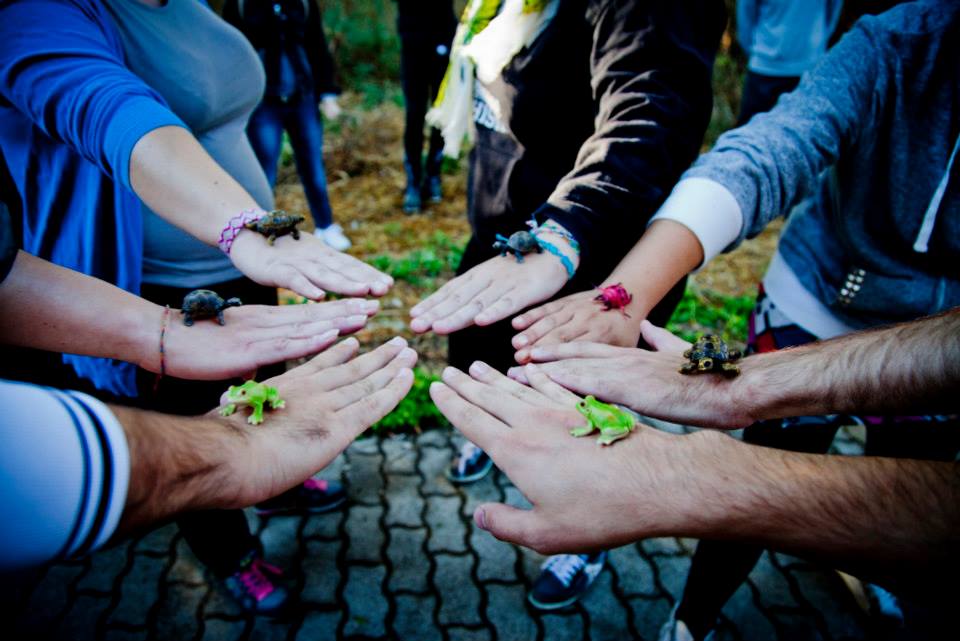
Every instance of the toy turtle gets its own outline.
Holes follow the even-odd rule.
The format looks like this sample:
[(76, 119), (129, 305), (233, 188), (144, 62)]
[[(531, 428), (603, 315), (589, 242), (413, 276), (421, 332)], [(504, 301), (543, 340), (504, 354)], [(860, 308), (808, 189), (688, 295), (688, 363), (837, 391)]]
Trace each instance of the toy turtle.
[(709, 334), (698, 338), (694, 345), (683, 353), (684, 358), (689, 360), (681, 366), (679, 371), (683, 374), (693, 374), (703, 372), (718, 372), (728, 377), (736, 377), (740, 372), (740, 368), (733, 363), (741, 358), (742, 354), (736, 350), (729, 350), (727, 345), (723, 339), (716, 335)]
[(630, 318), (629, 314), (625, 313), (625, 308), (632, 300), (632, 295), (628, 293), (621, 283), (618, 283), (607, 287), (599, 288), (600, 294), (593, 299), (604, 305), (604, 311), (608, 311), (615, 308), (620, 310), (625, 317)]
[(518, 263), (523, 263), (523, 255), (535, 252), (542, 253), (543, 249), (533, 234), (527, 231), (519, 231), (514, 233), (508, 238), (500, 234), (496, 234), (496, 241), (493, 245), (494, 250), (500, 251), (500, 256), (506, 256), (508, 252), (512, 252)]
[(242, 305), (241, 299), (235, 297), (225, 300), (212, 290), (198, 289), (187, 294), (183, 300), (181, 312), (184, 316), (184, 325), (192, 326), (195, 320), (216, 317), (220, 325), (225, 325), (223, 311), (229, 307)]
[(259, 233), (267, 238), (268, 244), (273, 245), (277, 237), (282, 236), (290, 233), (296, 241), (300, 236), (299, 229), (295, 226), (304, 221), (304, 216), (297, 214), (289, 214), (281, 210), (274, 210), (260, 218), (246, 223), (244, 227)]

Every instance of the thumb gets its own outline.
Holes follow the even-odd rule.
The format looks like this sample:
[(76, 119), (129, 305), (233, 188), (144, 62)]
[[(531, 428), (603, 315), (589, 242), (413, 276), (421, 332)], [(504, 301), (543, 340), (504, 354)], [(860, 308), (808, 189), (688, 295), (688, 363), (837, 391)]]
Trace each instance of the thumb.
[(681, 352), (689, 348), (691, 345), (682, 339), (674, 335), (666, 329), (656, 326), (647, 320), (641, 322), (641, 335), (644, 341), (647, 342), (654, 351), (673, 352)]
[(490, 503), (481, 505), (474, 511), (474, 520), (478, 527), (489, 532), (499, 540), (514, 543), (528, 547), (535, 547), (538, 528), (536, 515), (530, 510), (520, 509), (501, 503)]

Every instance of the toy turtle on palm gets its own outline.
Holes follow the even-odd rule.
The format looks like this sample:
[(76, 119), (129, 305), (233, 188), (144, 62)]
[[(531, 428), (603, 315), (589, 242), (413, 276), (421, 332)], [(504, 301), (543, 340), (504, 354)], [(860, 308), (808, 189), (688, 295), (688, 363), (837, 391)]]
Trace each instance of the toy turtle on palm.
[(225, 325), (223, 311), (229, 307), (242, 305), (241, 299), (235, 297), (225, 300), (212, 290), (200, 289), (191, 292), (184, 297), (182, 305), (181, 312), (184, 316), (184, 324), (191, 327), (196, 320), (216, 317), (221, 326)]
[(531, 232), (525, 231), (519, 231), (514, 233), (508, 238), (500, 234), (496, 234), (496, 241), (493, 245), (494, 250), (500, 251), (500, 256), (506, 256), (508, 252), (513, 253), (518, 263), (522, 263), (524, 255), (534, 252), (542, 253), (543, 249), (537, 239)]
[(679, 371), (683, 374), (692, 374), (710, 372), (718, 372), (729, 378), (737, 376), (740, 372), (739, 368), (734, 362), (740, 360), (742, 356), (741, 352), (734, 350), (730, 350), (724, 340), (716, 335), (709, 334), (700, 337), (691, 348), (685, 351), (683, 355), (688, 361), (682, 365)]
[(246, 223), (244, 227), (267, 237), (268, 244), (273, 245), (277, 237), (289, 234), (298, 241), (300, 236), (297, 225), (304, 221), (304, 216), (297, 214), (289, 214), (281, 210), (275, 210), (255, 220)]

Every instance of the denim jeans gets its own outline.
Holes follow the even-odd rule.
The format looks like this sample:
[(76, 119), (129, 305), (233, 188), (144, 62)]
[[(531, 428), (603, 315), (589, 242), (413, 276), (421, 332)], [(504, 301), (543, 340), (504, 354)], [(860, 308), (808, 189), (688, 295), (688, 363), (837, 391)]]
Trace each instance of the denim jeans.
[(275, 185), (283, 131), (287, 130), (293, 150), (297, 168), (317, 228), (326, 228), (333, 222), (322, 155), (323, 141), (323, 128), (316, 99), (309, 93), (294, 96), (285, 101), (277, 97), (267, 96), (252, 115), (247, 129), (248, 137), (271, 186)]

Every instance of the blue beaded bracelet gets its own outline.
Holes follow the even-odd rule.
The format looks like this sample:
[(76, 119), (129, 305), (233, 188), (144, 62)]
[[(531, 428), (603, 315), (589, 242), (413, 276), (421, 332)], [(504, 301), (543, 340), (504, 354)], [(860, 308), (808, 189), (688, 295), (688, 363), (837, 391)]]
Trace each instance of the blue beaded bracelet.
[(575, 269), (571, 260), (554, 245), (537, 237), (538, 244), (546, 251), (558, 257), (566, 270), (568, 275), (568, 280), (572, 279), (575, 273)]

